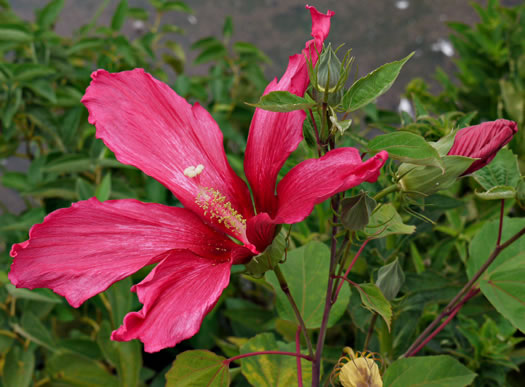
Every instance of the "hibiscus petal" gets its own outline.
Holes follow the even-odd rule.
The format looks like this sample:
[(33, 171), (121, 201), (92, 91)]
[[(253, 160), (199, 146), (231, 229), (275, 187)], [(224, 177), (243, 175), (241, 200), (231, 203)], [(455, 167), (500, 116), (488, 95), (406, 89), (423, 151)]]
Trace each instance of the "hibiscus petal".
[(140, 339), (144, 344), (145, 352), (155, 352), (167, 347), (171, 347), (197, 333), (204, 317), (215, 305), (220, 295), (229, 282), (231, 261), (218, 262), (213, 259), (204, 258), (187, 251), (173, 251), (142, 281), (131, 289), (137, 293), (139, 300), (144, 306), (139, 312), (132, 312), (127, 314), (121, 327), (113, 333), (111, 339), (119, 341), (128, 341), (134, 339)]
[(277, 188), (277, 192), (279, 203), (277, 214), (273, 221), (278, 224), (284, 223), (288, 224), (300, 222), (310, 214), (314, 206), (337, 193), (341, 192), (365, 182), (375, 182), (380, 174), (380, 169), (388, 158), (387, 152), (382, 151), (365, 162), (361, 160), (358, 150), (354, 148), (339, 148), (329, 152), (319, 159), (310, 159), (302, 162), (292, 169), (280, 182)]
[(470, 174), (490, 163), (501, 148), (511, 141), (514, 135), (518, 130), (516, 122), (503, 119), (499, 119), (495, 121), (487, 122), (464, 128), (458, 131), (455, 137), (453, 145), (447, 155), (459, 155), (479, 159), (472, 164), (462, 175)]
[[(156, 179), (169, 188), (185, 207), (197, 213), (204, 219), (218, 228), (242, 240), (242, 232), (218, 223), (219, 218), (210, 219), (210, 213), (197, 204), (197, 197), (204, 187), (217, 191), (233, 209), (240, 213), (245, 219), (253, 214), (253, 207), (247, 186), (234, 172), (227, 161), (223, 145), (223, 136), (217, 124), (205, 109), (198, 104), (192, 106), (165, 84), (155, 79), (141, 69), (111, 74), (101, 69), (92, 74), (92, 81), (82, 100), (89, 112), (89, 122), (97, 127), (96, 135), (113, 151), (120, 162), (135, 166)], [(204, 168), (197, 177), (189, 177), (183, 172), (189, 167), (201, 164)]]
[(18, 287), (35, 288), (49, 288), (64, 296), (72, 306), (77, 307), (94, 295), (107, 289), (111, 284), (130, 275), (148, 264), (160, 261), (167, 251), (176, 248), (190, 249), (200, 255), (214, 256), (219, 260), (228, 259), (232, 250), (240, 247), (223, 234), (218, 232), (207, 226), (189, 210), (132, 200), (117, 200), (100, 203), (96, 198), (75, 203), (69, 208), (56, 210), (47, 216), (42, 224), (38, 224), (32, 227), (28, 241), (13, 245), (11, 253), (14, 259), (9, 276), (10, 281)]
[[(275, 193), (275, 188), (277, 176), (287, 158), (297, 147), (302, 140), (302, 127), (305, 116), (304, 111), (295, 111), (287, 113), (279, 113), (256, 109), (251, 124), (248, 137), (244, 163), (246, 176), (252, 189), (257, 212), (266, 212), (274, 216), (277, 204)], [(274, 91), (288, 91), (297, 95), (303, 96), (309, 83), (306, 55), (316, 64), (317, 58), (317, 51), (322, 51), (322, 44), (329, 31), (330, 25), (330, 18), (334, 13), (330, 11), (325, 15), (320, 13), (313, 7), (309, 7), (312, 17), (312, 34), (315, 39), (306, 43), (306, 47), (302, 53), (290, 57), (288, 67), (284, 75), (279, 81), (273, 80), (267, 87), (264, 94)]]

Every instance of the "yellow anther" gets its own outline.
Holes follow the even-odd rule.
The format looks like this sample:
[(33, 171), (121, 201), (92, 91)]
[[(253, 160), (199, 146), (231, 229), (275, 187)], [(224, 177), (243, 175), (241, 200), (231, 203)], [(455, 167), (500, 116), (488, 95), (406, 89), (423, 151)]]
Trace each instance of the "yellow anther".
[(185, 176), (192, 178), (196, 177), (197, 176), (203, 171), (204, 167), (202, 164), (198, 164), (197, 166), (190, 166), (186, 168), (183, 172)]
[(204, 215), (209, 216), (211, 220), (215, 219), (219, 224), (223, 224), (228, 229), (233, 229), (242, 234), (245, 230), (246, 225), (246, 221), (239, 212), (232, 207), (231, 202), (227, 201), (225, 196), (215, 189), (206, 187), (202, 187), (195, 200), (196, 204), (204, 210)]

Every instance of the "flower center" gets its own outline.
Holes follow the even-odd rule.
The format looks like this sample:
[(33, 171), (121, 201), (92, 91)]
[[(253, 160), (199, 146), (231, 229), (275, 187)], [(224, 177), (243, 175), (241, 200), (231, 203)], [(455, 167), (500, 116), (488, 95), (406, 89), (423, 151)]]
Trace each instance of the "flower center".
[(215, 189), (207, 187), (202, 187), (196, 198), (196, 204), (204, 210), (204, 215), (209, 216), (211, 220), (216, 219), (219, 224), (224, 223), (224, 226), (228, 229), (233, 229), (239, 233), (244, 234), (246, 226), (246, 221), (240, 213), (232, 207), (231, 202), (227, 201), (225, 196)]
[(199, 191), (195, 199), (195, 203), (204, 210), (204, 215), (220, 224), (224, 224), (227, 229), (237, 233), (244, 237), (245, 237), (246, 227), (246, 220), (237, 210), (232, 207), (231, 202), (227, 201), (225, 196), (219, 191), (213, 188), (201, 186), (198, 176), (203, 172), (204, 167), (201, 163), (200, 165), (187, 167), (184, 171), (184, 175), (190, 178), (195, 178), (199, 189)]

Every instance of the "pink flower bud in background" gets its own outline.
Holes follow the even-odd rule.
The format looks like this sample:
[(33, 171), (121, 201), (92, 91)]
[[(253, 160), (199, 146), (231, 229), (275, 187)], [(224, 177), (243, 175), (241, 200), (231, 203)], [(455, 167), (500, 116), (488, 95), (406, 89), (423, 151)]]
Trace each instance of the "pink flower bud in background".
[(465, 175), (472, 173), (490, 163), (500, 149), (508, 143), (509, 143), (514, 135), (518, 130), (516, 122), (503, 119), (499, 119), (495, 121), (486, 122), (459, 130), (455, 137), (453, 145), (448, 154), (462, 156), (478, 159), (462, 174)]

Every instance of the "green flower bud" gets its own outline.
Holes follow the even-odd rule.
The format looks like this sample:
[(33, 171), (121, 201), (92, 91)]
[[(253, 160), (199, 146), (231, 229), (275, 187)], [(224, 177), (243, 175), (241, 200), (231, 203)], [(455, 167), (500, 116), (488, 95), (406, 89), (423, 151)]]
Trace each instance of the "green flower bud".
[(418, 195), (427, 196), (448, 188), (468, 169), (475, 159), (461, 156), (443, 156), (441, 159), (443, 163), (444, 170), (433, 166), (418, 166), (413, 164), (405, 163), (401, 164), (397, 172), (398, 180), (398, 185), (403, 192), (413, 195)]
[(369, 197), (363, 190), (361, 193), (356, 196), (343, 199), (342, 203), (342, 211), (341, 222), (345, 228), (351, 231), (357, 231), (361, 230), (368, 225), (370, 216), (376, 205), (375, 200)]
[(403, 271), (396, 257), (396, 260), (391, 263), (380, 268), (378, 272), (378, 276), (376, 284), (380, 289), (387, 300), (391, 301), (396, 297), (403, 284), (405, 280), (405, 276)]
[(326, 92), (331, 93), (336, 92), (342, 75), (341, 62), (332, 48), (330, 43), (321, 54), (317, 68), (317, 78), (316, 89), (322, 93)]
[(338, 105), (342, 99), (343, 95), (343, 88), (349, 75), (352, 62), (354, 58), (350, 56), (350, 50), (346, 53), (342, 62), (337, 55), (338, 48), (334, 51), (329, 43), (323, 50), (319, 57), (317, 64), (314, 68), (310, 61), (308, 69), (311, 83), (314, 87), (313, 94), (314, 99), (320, 103), (327, 103), (332, 106)]

